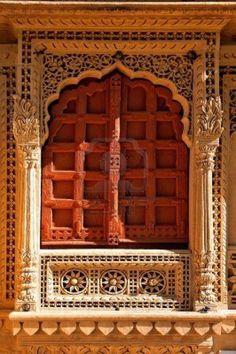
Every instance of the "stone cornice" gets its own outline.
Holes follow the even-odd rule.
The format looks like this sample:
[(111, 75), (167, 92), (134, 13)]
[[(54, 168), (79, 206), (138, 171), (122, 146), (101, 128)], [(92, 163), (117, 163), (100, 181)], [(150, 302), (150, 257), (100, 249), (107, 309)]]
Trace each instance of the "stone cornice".
[(92, 12), (84, 10), (76, 11), (72, 11), (64, 9), (61, 15), (52, 13), (50, 16), (41, 11), (35, 15), (33, 11), (28, 13), (26, 8), (24, 15), (20, 13), (13, 15), (12, 11), (9, 17), (9, 23), (16, 29), (48, 29), (55, 30), (59, 29), (76, 30), (92, 30), (96, 31), (101, 30), (105, 31), (110, 30), (147, 31), (153, 31), (157, 30), (164, 31), (184, 31), (192, 30), (203, 31), (215, 31), (220, 30), (228, 23), (229, 19), (221, 17), (189, 17), (165, 17), (159, 12), (150, 14), (149, 12), (139, 11), (125, 12), (97, 11), (93, 10)]
[(84, 335), (93, 337), (97, 332), (106, 337), (111, 336), (118, 331), (119, 335), (123, 336), (127, 336), (134, 331), (139, 336), (146, 336), (150, 334), (164, 335), (173, 334), (184, 336), (189, 334), (202, 336), (227, 334), (235, 330), (236, 322), (236, 314), (229, 311), (203, 314), (195, 312), (187, 312), (175, 313), (166, 311), (155, 313), (155, 311), (149, 312), (138, 312), (120, 311), (119, 313), (110, 311), (103, 311), (99, 314), (80, 311), (80, 312), (63, 314), (59, 312), (21, 313), (14, 312), (10, 313), (9, 317), (13, 322), (13, 335), (24, 334), (33, 335), (41, 330), (46, 334), (51, 335), (58, 331), (62, 334), (70, 335), (76, 332)]
[(121, 8), (129, 8), (133, 7), (138, 8), (142, 8), (155, 7), (168, 12), (173, 11), (177, 12), (182, 13), (186, 11), (197, 12), (203, 13), (207, 11), (211, 12), (213, 10), (219, 13), (219, 11), (226, 11), (235, 10), (236, 6), (234, 1), (212, 1), (208, 2), (204, 1), (187, 1), (189, 2), (181, 1), (158, 1), (160, 0), (146, 1), (137, 0), (135, 1), (129, 0), (125, 1), (111, 0), (107, 1), (103, 0), (100, 1), (96, 0), (88, 1), (90, 0), (82, 0), (78, 1), (74, 0), (23, 0), (0, 0), (0, 5), (8, 6), (9, 8), (13, 6), (18, 8), (23, 7), (32, 6), (37, 7), (59, 7), (57, 6), (66, 7), (73, 7), (84, 6), (88, 7), (95, 6), (98, 8), (100, 7)]
[[(178, 2), (172, 1), (168, 2), (150, 1), (142, 2), (144, 1), (95, 1), (59, 1), (61, 0), (53, 1), (41, 1), (33, 0), (29, 1), (7, 0), (0, 0), (0, 15), (9, 17), (20, 16), (26, 17), (29, 15), (36, 16), (40, 20), (44, 16), (48, 16), (49, 19), (53, 19), (52, 16), (63, 16), (61, 17), (71, 16), (74, 18), (83, 15), (83, 12), (89, 12), (93, 11), (93, 18), (95, 19), (99, 13), (103, 16), (104, 12), (110, 13), (113, 16), (122, 15), (126, 15), (130, 12), (130, 17), (140, 15), (141, 17), (145, 15), (149, 16), (163, 18), (171, 17), (173, 19), (177, 20), (181, 18), (189, 21), (190, 27), (194, 19), (211, 21), (213, 26), (219, 27), (219, 24), (213, 22), (223, 20), (227, 22), (231, 19), (236, 17), (236, 6), (235, 2), (219, 2), (215, 1), (210, 3), (204, 2)], [(226, 24), (222, 23), (221, 28)]]

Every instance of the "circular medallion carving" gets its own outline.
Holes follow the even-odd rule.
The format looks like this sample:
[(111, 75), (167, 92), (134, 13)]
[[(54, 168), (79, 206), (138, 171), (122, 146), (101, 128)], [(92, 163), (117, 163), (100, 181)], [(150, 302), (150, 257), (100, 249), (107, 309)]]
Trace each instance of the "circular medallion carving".
[(125, 273), (121, 271), (117, 270), (108, 270), (103, 273), (100, 279), (100, 286), (102, 291), (107, 294), (118, 294), (123, 293), (126, 288), (127, 284), (127, 279)]
[(61, 286), (63, 290), (67, 293), (72, 295), (77, 294), (84, 293), (88, 286), (88, 279), (86, 273), (80, 270), (75, 269), (71, 269), (65, 272), (64, 272), (61, 278)]
[(140, 282), (140, 286), (141, 290), (145, 293), (157, 295), (162, 293), (165, 289), (166, 285), (166, 280), (165, 276), (162, 272), (156, 271), (146, 271), (141, 274)]

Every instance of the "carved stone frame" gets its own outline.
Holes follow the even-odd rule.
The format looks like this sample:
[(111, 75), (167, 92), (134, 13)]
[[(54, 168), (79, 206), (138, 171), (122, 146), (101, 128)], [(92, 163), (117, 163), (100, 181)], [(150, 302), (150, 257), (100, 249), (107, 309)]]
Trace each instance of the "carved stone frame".
[[(19, 192), (18, 214), (21, 227), (19, 231), (19, 247), (22, 253), (21, 287), (16, 304), (16, 309), (25, 311), (39, 309), (39, 301), (38, 297), (40, 278), (38, 258), (41, 252), (39, 246), (40, 222), (40, 208), (41, 172), (40, 168), (41, 158), (40, 149), (46, 138), (45, 131), (40, 131), (41, 127), (46, 125), (49, 118), (47, 108), (50, 102), (57, 98), (61, 88), (68, 84), (77, 83), (83, 78), (88, 76), (99, 78), (116, 68), (118, 68), (131, 77), (144, 77), (155, 83), (163, 84), (171, 89), (175, 98), (183, 105), (184, 111), (183, 123), (184, 127), (183, 139), (190, 149), (190, 185), (195, 187), (190, 189), (189, 211), (190, 229), (190, 249), (195, 256), (196, 266), (194, 270), (194, 280), (196, 297), (194, 301), (194, 308), (201, 308), (205, 305), (215, 307), (217, 303), (216, 297), (213, 293), (215, 278), (213, 266), (216, 255), (214, 251), (212, 232), (213, 227), (212, 214), (212, 203), (203, 202), (211, 199), (213, 160), (221, 132), (221, 108), (219, 102), (212, 99), (204, 103), (206, 92), (204, 79), (206, 42), (202, 40), (197, 42), (193, 41), (178, 41), (161, 43), (149, 41), (135, 44), (124, 41), (110, 42), (102, 41), (64, 42), (60, 40), (33, 40), (33, 52), (78, 53), (114, 53), (121, 50), (124, 54), (141, 53), (156, 53), (172, 54), (173, 50), (179, 54), (185, 55), (191, 50), (196, 50), (199, 56), (193, 64), (194, 77), (193, 88), (193, 104), (191, 134), (188, 134), (189, 126), (189, 113), (188, 104), (178, 93), (175, 87), (170, 81), (157, 79), (153, 75), (146, 72), (136, 73), (126, 69), (119, 61), (113, 66), (101, 72), (97, 71), (83, 73), (79, 78), (69, 79), (59, 85), (56, 93), (52, 96), (46, 98), (46, 111), (44, 125), (39, 116), (40, 98), (40, 69), (42, 64), (35, 54), (32, 65), (32, 83), (31, 91), (34, 102), (23, 99), (16, 98), (14, 129), (15, 136), (18, 146), (18, 166), (22, 167), (18, 182), (22, 188)], [(22, 137), (22, 117), (28, 128), (28, 133)], [(196, 220), (200, 220), (200, 225), (207, 223), (207, 228), (196, 229)], [(217, 128), (213, 131), (208, 119), (212, 119)], [(200, 174), (197, 179), (193, 178), (197, 170)], [(201, 197), (204, 189), (208, 194)], [(24, 214), (23, 210), (28, 210), (28, 215)], [(208, 153), (203, 147), (209, 147)], [(210, 278), (205, 276), (210, 271)], [(53, 251), (48, 250), (49, 256)], [(199, 237), (202, 241), (198, 241)]]

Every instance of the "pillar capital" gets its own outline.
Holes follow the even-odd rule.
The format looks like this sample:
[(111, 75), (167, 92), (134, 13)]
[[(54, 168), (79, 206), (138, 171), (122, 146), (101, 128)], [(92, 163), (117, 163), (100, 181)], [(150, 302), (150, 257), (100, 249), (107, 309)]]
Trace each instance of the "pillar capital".
[(223, 131), (222, 123), (223, 113), (221, 106), (221, 100), (219, 96), (215, 98), (211, 98), (202, 102), (202, 108), (197, 120), (197, 125), (196, 129), (195, 142), (198, 145), (204, 145), (208, 144), (212, 145), (219, 144), (219, 139)]
[(33, 147), (39, 145), (39, 122), (37, 118), (37, 111), (36, 107), (32, 101), (24, 99), (17, 95), (14, 95), (14, 111), (13, 128), (13, 132), (16, 142), (18, 146), (26, 146)]

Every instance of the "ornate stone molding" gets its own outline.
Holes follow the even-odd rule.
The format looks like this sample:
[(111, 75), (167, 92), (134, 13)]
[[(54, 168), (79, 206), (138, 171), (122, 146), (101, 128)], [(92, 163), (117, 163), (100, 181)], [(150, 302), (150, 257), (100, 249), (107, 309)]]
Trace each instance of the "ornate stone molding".
[[(223, 94), (224, 116), (224, 124), (226, 131), (227, 135), (232, 135), (236, 130), (236, 75), (224, 75), (223, 80)], [(235, 65), (236, 63), (236, 56), (235, 58)]]
[[(114, 70), (118, 69), (132, 79), (139, 78), (144, 78), (149, 80), (154, 84), (166, 86), (172, 91), (173, 99), (181, 103), (184, 111), (182, 121), (184, 128), (182, 138), (189, 147), (191, 145), (188, 133), (190, 125), (189, 116), (189, 104), (187, 101), (192, 99), (192, 89), (191, 85), (192, 79), (192, 63), (185, 55), (135, 55), (124, 52), (121, 59), (115, 57), (116, 53), (112, 54), (67, 54), (63, 55), (49, 54), (45, 54), (43, 74), (43, 102), (44, 110), (42, 113), (42, 143), (46, 140), (48, 132), (47, 124), (50, 118), (48, 110), (49, 105), (58, 98), (62, 89), (66, 86), (72, 84), (78, 84), (81, 79), (88, 77), (92, 77), (100, 79)], [(100, 47), (100, 44), (88, 44), (88, 50)], [(106, 42), (101, 41), (101, 49), (106, 46)], [(117, 48), (120, 48), (120, 44), (117, 44)], [(63, 64), (64, 70), (60, 69)], [(135, 48), (136, 44), (132, 46)]]
[[(199, 353), (203, 353), (198, 351), (198, 345), (156, 345), (158, 346), (150, 345), (81, 345), (75, 346), (71, 345), (59, 346), (61, 345), (55, 346), (51, 345), (43, 346), (45, 345), (39, 346), (33, 346), (26, 350), (25, 354), (58, 354), (56, 353), (65, 354), (102, 354), (141, 354), (176, 354), (180, 353), (184, 354)], [(203, 352), (206, 353), (206, 351)]]
[(0, 153), (1, 157), (0, 166), (0, 224), (1, 242), (0, 265), (0, 303), (5, 303), (6, 291), (6, 251), (7, 229), (7, 109), (6, 84), (6, 80), (5, 76), (0, 76), (0, 139)]
[[(190, 309), (190, 255), (186, 251), (177, 253), (159, 251), (154, 254), (149, 250), (143, 250), (141, 255), (132, 250), (128, 251), (116, 252), (113, 250), (94, 251), (90, 250), (89, 255), (84, 254), (82, 250), (75, 252), (68, 250), (66, 255), (57, 250), (48, 250), (46, 251), (40, 251), (41, 275), (40, 303), (42, 309), (65, 309), (70, 312), (74, 309), (98, 309), (103, 310), (105, 309), (121, 311), (125, 309), (138, 309), (143, 306), (147, 309), (155, 308), (164, 309), (164, 308), (185, 310)], [(118, 291), (115, 287), (110, 288), (104, 285), (108, 279), (115, 279), (117, 271), (123, 280), (124, 287), (118, 288), (122, 291)], [(76, 278), (76, 274), (80, 274), (81, 280), (80, 288), (76, 289), (71, 282), (71, 278)], [(72, 284), (71, 289), (65, 288), (63, 281), (67, 273), (67, 279)], [(150, 278), (152, 282), (155, 282), (152, 287), (148, 287)]]
[[(13, 61), (8, 60), (8, 53), (6, 56), (5, 66), (0, 66), (0, 117), (1, 125), (0, 129), (1, 141), (0, 145), (1, 159), (0, 169), (1, 171), (1, 180), (0, 184), (1, 194), (0, 200), (1, 208), (0, 218), (1, 242), (0, 273), (1, 271), (0, 277), (4, 293), (2, 293), (3, 297), (1, 300), (3, 306), (8, 308), (13, 305), (14, 294), (15, 276), (14, 274), (15, 270), (15, 211), (15, 143), (12, 131), (13, 109), (13, 96), (15, 93), (15, 67), (11, 66)], [(3, 51), (0, 50), (0, 58), (1, 55), (5, 56), (4, 48)]]
[[(89, 317), (81, 319), (71, 318), (67, 316), (63, 315), (64, 318), (56, 317), (51, 314), (50, 318), (42, 314), (36, 319), (28, 319), (22, 317), (13, 321), (13, 335), (25, 334), (31, 336), (36, 334), (42, 331), (49, 336), (60, 333), (66, 337), (72, 335), (79, 335), (82, 340), (84, 336), (89, 336), (90, 340), (96, 339), (98, 335), (101, 336), (101, 340), (107, 340), (116, 333), (117, 339), (121, 340), (125, 338), (132, 338), (133, 333), (140, 339), (155, 335), (169, 338), (173, 335), (186, 338), (190, 333), (202, 337), (215, 335), (219, 335), (232, 332), (236, 327), (235, 319), (224, 319), (224, 314), (221, 318), (210, 318), (205, 314), (201, 314), (194, 315), (190, 318), (186, 319), (183, 315), (178, 319), (166, 315), (161, 318), (151, 319), (149, 315), (140, 317), (136, 316), (133, 320), (129, 319), (129, 314), (121, 314), (113, 313), (115, 318), (111, 320), (112, 315), (110, 312), (109, 315), (99, 319), (93, 313), (93, 318)], [(13, 319), (15, 316), (13, 312), (9, 317)]]
[[(25, 9), (23, 15), (19, 13), (15, 16), (11, 14), (10, 17), (10, 22), (15, 29), (22, 29), (26, 30), (31, 29), (35, 29), (39, 30), (46, 29), (51, 29), (55, 30), (59, 28), (68, 30), (68, 29), (96, 31), (100, 29), (112, 31), (113, 30), (139, 31), (141, 29), (147, 31), (168, 30), (172, 31), (176, 30), (180, 31), (199, 30), (203, 31), (207, 29), (209, 31), (220, 30), (230, 21), (222, 17), (207, 18), (207, 17), (196, 18), (189, 16), (184, 18), (176, 17), (170, 18), (164, 15), (161, 18), (160, 10), (155, 13), (154, 9), (151, 14), (147, 11), (132, 11), (132, 14), (122, 11), (117, 11), (112, 13), (109, 11), (97, 11), (75, 10), (71, 11), (63, 7), (63, 16), (60, 14), (49, 17), (47, 12), (41, 9), (42, 14), (39, 18), (38, 11), (34, 14), (31, 8), (31, 14), (27, 16), (27, 9)], [(18, 8), (18, 12), (22, 11)]]
[(148, 41), (119, 41), (120, 40), (109, 41), (101, 40), (103, 41), (69, 40), (54, 40), (50, 39), (46, 40), (34, 39), (32, 44), (36, 53), (41, 50), (51, 53), (64, 54), (70, 53), (77, 54), (115, 54), (120, 51), (124, 54), (142, 55), (151, 54), (169, 54), (173, 55), (173, 51), (175, 55), (182, 54), (187, 54), (191, 50), (199, 52), (205, 51), (206, 45), (206, 41), (204, 40), (197, 41), (191, 40), (184, 40), (171, 42), (169, 41), (164, 41), (158, 42), (151, 39)]
[(236, 308), (236, 247), (230, 247), (228, 254), (228, 280), (228, 296), (229, 308), (234, 309)]

